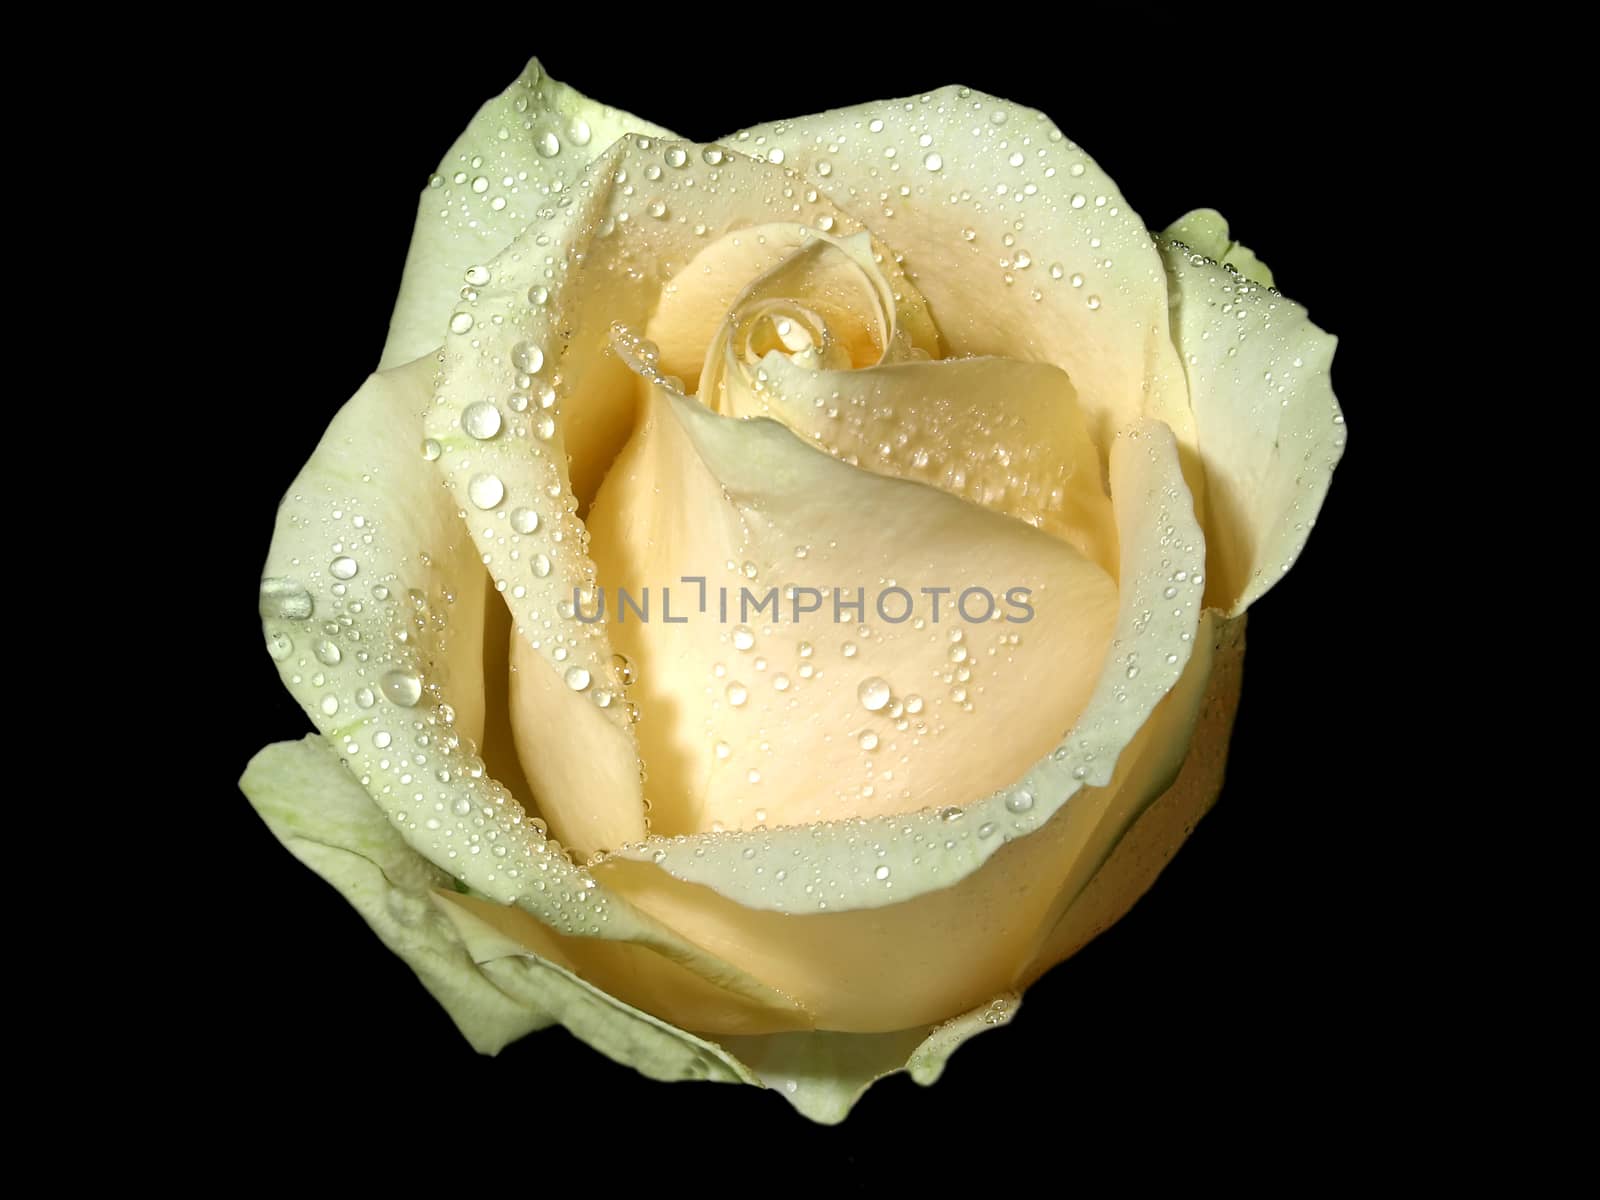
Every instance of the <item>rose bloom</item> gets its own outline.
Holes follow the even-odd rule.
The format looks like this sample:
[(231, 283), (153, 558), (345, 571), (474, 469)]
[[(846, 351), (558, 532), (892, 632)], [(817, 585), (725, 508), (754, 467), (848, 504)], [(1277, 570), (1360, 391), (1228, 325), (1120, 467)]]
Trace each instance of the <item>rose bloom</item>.
[(282, 503), (260, 591), (267, 649), (319, 732), (260, 752), (242, 786), (273, 832), (348, 899), (484, 1053), (554, 1022), (646, 1075), (775, 1085), (806, 1116), (836, 1122), (874, 1079), (899, 1069), (930, 1083), (966, 1037), (1008, 1020), (1026, 986), (1127, 912), (1217, 795), (1239, 687), (1245, 613), (1301, 552), (1345, 440), (1328, 375), (1333, 345), (1210, 210), (1152, 235), (1093, 161), (1039, 113), (961, 87), (759, 126), (703, 146), (579, 95), (533, 65), (473, 120), (426, 187), (381, 368), (341, 410)]

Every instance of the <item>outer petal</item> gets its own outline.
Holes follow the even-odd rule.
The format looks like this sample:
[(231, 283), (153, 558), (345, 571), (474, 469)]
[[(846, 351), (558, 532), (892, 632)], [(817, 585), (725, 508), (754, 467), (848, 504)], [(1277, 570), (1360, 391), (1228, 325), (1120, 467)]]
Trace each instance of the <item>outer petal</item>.
[(626, 132), (671, 136), (654, 124), (589, 99), (544, 74), (536, 58), (504, 93), (486, 103), (445, 155), (420, 198), (418, 216), (380, 369), (410, 361), (440, 345), (451, 309), (462, 297), (465, 272), (496, 257), (529, 222), (569, 202), (571, 188), (585, 167)]
[(476, 1050), (492, 1054), (525, 1034), (559, 1021), (593, 1047), (655, 1079), (749, 1080), (748, 1073), (720, 1049), (614, 999), (564, 969), (521, 950), (509, 951), (495, 945), (493, 932), (444, 898), (454, 894), (453, 880), (411, 848), (320, 737), (312, 735), (299, 742), (276, 743), (262, 750), (248, 766), (240, 785), (269, 827), (295, 856), (333, 885), (370, 925), (389, 949), (408, 963)]
[(753, 127), (729, 139), (740, 149), (761, 153), (804, 176), (899, 254), (907, 276), (921, 291), (946, 343), (955, 354), (988, 354), (1051, 363), (1068, 371), (1102, 456), (1108, 454), (1115, 433), (1144, 415), (1171, 427), (1185, 451), (1184, 473), (1201, 508), (1203, 480), (1194, 457), (1196, 433), (1168, 329), (1165, 274), (1145, 226), (1102, 170), (1043, 114), (966, 88), (949, 87), (913, 98), (884, 101)]
[(833, 1124), (842, 1121), (873, 1082), (904, 1070), (919, 1084), (928, 1086), (938, 1080), (951, 1054), (973, 1036), (1008, 1023), (1021, 1003), (1018, 994), (1005, 993), (947, 1022), (882, 1034), (804, 1033), (718, 1039), (722, 1048), (738, 1058), (762, 1083), (777, 1090), (805, 1116), (820, 1123)]
[(1247, 279), (1267, 287), (1275, 286), (1271, 270), (1251, 249), (1231, 239), (1228, 223), (1219, 211), (1212, 209), (1197, 209), (1186, 214), (1170, 225), (1161, 235), (1161, 242), (1177, 241), (1215, 261), (1231, 267)]
[(705, 953), (607, 893), (546, 838), (543, 827), (486, 764), (511, 762), (495, 722), (484, 733), (485, 655), (503, 670), (497, 642), (504, 629), (485, 617), (500, 607), (458, 511), (423, 455), (422, 411), (427, 405), (435, 363), (423, 360), (373, 377), (339, 413), (281, 505), (262, 583), (261, 609), (267, 642), (285, 684), (409, 846), (479, 896), (523, 909), (555, 934), (629, 945), (623, 955), (663, 958), (712, 987), (686, 997), (684, 1019), (701, 1025), (731, 1022), (748, 1030), (792, 1028), (808, 1023), (791, 1001)]
[(408, 964), (478, 1052), (492, 1054), (526, 1034), (559, 1022), (592, 1047), (654, 1079), (749, 1083), (773, 1088), (810, 1119), (833, 1124), (842, 1119), (874, 1080), (907, 1069), (920, 1084), (934, 1083), (952, 1051), (973, 1035), (1006, 1023), (1018, 1007), (1015, 995), (1005, 995), (953, 1021), (881, 1035), (800, 1033), (703, 1039), (632, 1007), (503, 933), (460, 895), (450, 877), (411, 849), (321, 738), (313, 735), (299, 742), (274, 743), (256, 755), (240, 784), (270, 829), (296, 857), (325, 879), (358, 911), (388, 948)]
[(1345, 444), (1344, 420), (1331, 388), (1330, 365), (1337, 340), (1310, 323), (1303, 307), (1174, 241), (1162, 248), (1171, 282), (1175, 332), (1187, 372), (1211, 500), (1206, 519), (1210, 581), (1205, 602), (1235, 616), (1258, 598), (1293, 564), (1307, 539)]
[(1025, 988), (1057, 962), (1064, 961), (1126, 914), (1149, 887), (1215, 801), (1221, 789), (1230, 736), (1239, 703), (1245, 645), (1245, 616), (1228, 620), (1209, 610), (1202, 623), (1201, 642), (1189, 671), (1205, 666), (1198, 674), (1205, 686), (1192, 735), (1181, 739), (1187, 750), (1175, 779), (1155, 798), (1130, 811), (1137, 817), (1085, 888), (1074, 896), (1055, 923), (1043, 930), (1040, 948), (1017, 982)]

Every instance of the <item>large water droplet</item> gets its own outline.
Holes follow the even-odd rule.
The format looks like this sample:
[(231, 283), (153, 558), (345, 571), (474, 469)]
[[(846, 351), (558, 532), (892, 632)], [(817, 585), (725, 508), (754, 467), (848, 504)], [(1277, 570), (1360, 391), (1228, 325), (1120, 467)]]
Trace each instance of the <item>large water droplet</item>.
[(575, 666), (566, 670), (565, 679), (568, 687), (575, 691), (582, 691), (589, 687), (591, 682), (591, 674), (587, 669)]
[(469, 499), (476, 507), (483, 510), (491, 510), (498, 506), (504, 498), (505, 492), (504, 483), (494, 474), (479, 474), (472, 477), (468, 486)]
[(472, 437), (479, 440), (493, 439), (500, 431), (502, 423), (501, 414), (493, 404), (485, 401), (479, 401), (467, 406), (462, 415), (461, 422), (463, 429)]
[(338, 580), (348, 580), (354, 577), (358, 571), (358, 566), (354, 558), (347, 556), (340, 556), (332, 560), (329, 569), (330, 573)]
[(513, 528), (519, 534), (528, 535), (533, 533), (539, 528), (540, 520), (537, 512), (529, 508), (520, 507), (513, 510), (510, 515), (510, 521)]
[(519, 371), (535, 375), (543, 368), (545, 356), (541, 346), (528, 342), (518, 342), (512, 352), (513, 363)]
[(381, 681), (381, 687), (384, 694), (392, 703), (404, 707), (411, 707), (416, 705), (420, 699), (422, 690), (420, 678), (414, 673), (403, 670), (394, 670), (385, 674)]
[(880, 677), (873, 676), (863, 680), (858, 687), (858, 697), (863, 707), (872, 712), (879, 711), (887, 705), (891, 696), (890, 684)]

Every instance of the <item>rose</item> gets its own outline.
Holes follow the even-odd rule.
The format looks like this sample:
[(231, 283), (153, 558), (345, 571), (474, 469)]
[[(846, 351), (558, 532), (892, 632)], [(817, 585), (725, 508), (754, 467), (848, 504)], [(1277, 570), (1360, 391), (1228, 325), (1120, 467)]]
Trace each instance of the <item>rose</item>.
[[(695, 146), (553, 83), (535, 65), (469, 126), (426, 190), (381, 369), (342, 410), (283, 504), (261, 591), (268, 648), (320, 733), (258, 754), (242, 784), (275, 833), (347, 897), (484, 1051), (555, 1021), (649, 1075), (772, 1082), (808, 1116), (836, 1121), (874, 1078), (902, 1068), (927, 1083), (966, 1036), (1007, 1020), (1023, 987), (1125, 912), (1215, 797), (1237, 694), (1244, 610), (1300, 552), (1344, 440), (1327, 373), (1332, 346), (1213, 212), (1195, 212), (1153, 240), (1098, 168), (1040, 115), (961, 88), (757, 128), (710, 146)], [(1021, 589), (1031, 619), (1001, 603), (992, 621), (868, 612), (844, 625), (800, 620), (813, 588), (921, 600)], [(783, 612), (665, 621), (660, 599), (669, 587), (777, 594)], [(616, 620), (618, 589), (657, 596), (656, 620)], [(607, 592), (613, 620), (586, 620)]]

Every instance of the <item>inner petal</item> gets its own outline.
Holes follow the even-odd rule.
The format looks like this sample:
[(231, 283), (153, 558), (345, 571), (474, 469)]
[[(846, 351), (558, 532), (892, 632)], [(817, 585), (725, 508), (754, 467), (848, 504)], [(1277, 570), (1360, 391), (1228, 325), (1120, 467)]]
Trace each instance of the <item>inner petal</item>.
[[(637, 668), (638, 732), (655, 832), (672, 834), (889, 814), (967, 800), (1000, 786), (1053, 746), (1083, 707), (1104, 659), (1116, 610), (1116, 588), (1106, 572), (1067, 543), (1024, 524), (924, 486), (855, 469), (811, 448), (775, 421), (727, 419), (658, 385), (650, 389), (640, 427), (602, 487), (589, 518), (599, 582), (610, 594), (605, 616), (613, 643)], [(635, 607), (621, 605), (618, 588), (626, 589)]]

